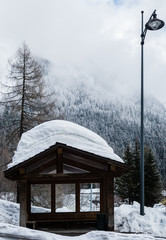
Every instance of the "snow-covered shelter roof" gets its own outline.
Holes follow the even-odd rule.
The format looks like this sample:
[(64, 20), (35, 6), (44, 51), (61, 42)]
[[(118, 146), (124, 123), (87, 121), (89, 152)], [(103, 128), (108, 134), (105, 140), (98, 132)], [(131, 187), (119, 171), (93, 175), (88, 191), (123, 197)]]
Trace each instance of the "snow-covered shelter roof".
[(124, 163), (120, 157), (114, 153), (113, 149), (107, 144), (105, 140), (95, 133), (86, 128), (74, 123), (68, 121), (60, 120), (52, 120), (54, 121), (49, 121), (39, 125), (30, 130), (23, 134), (10, 164), (8, 164), (8, 169), (13, 167), (33, 157), (49, 148), (57, 143), (61, 143), (74, 148), (106, 158), (117, 161), (117, 162)]

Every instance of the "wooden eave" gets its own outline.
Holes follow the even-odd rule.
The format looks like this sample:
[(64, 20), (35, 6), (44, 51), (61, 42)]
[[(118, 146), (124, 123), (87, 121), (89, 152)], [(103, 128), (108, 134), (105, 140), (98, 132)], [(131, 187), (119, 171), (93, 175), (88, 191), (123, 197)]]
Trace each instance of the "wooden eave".
[[(58, 149), (62, 149), (63, 159), (63, 163), (83, 169), (89, 171), (93, 174), (99, 175), (103, 175), (109, 172), (111, 172), (114, 177), (120, 176), (124, 173), (130, 169), (126, 164), (107, 158), (91, 153), (78, 149), (60, 143), (56, 143), (56, 144), (52, 146), (44, 151), (25, 161), (4, 171), (5, 177), (11, 180), (19, 180), (26, 179), (33, 175), (35, 177), (41, 178), (39, 173), (43, 170), (52, 166), (57, 163), (58, 159), (57, 157)], [(60, 174), (49, 174), (53, 176), (46, 176), (49, 178), (57, 178)], [(65, 175), (67, 178), (67, 174), (62, 174)]]

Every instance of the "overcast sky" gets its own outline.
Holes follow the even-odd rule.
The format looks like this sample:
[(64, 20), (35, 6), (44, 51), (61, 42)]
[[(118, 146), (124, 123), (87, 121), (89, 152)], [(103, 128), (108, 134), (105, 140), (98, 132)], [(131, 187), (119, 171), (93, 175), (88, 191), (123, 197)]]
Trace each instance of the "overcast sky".
[[(33, 54), (52, 61), (57, 66), (71, 66), (96, 76), (98, 82), (111, 91), (112, 89), (129, 94), (136, 89), (140, 90), (140, 51), (141, 11), (144, 10), (144, 21), (147, 22), (155, 8), (159, 18), (166, 21), (166, 0), (0, 0), (0, 52), (1, 56), (0, 63), (0, 71), (3, 71), (4, 67), (7, 63), (7, 59), (13, 56), (24, 40), (29, 46)], [(151, 93), (160, 98), (166, 98), (166, 35), (166, 27), (156, 31), (147, 33), (144, 47), (145, 53), (145, 91)]]

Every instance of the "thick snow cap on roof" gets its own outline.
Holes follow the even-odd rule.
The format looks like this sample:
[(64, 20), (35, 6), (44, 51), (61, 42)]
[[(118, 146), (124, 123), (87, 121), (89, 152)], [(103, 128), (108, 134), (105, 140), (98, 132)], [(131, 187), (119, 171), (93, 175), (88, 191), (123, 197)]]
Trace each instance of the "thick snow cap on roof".
[(86, 128), (74, 123), (68, 121), (60, 120), (52, 120), (54, 121), (49, 121), (41, 124), (26, 132), (22, 135), (11, 163), (7, 165), (9, 169), (10, 168), (25, 161), (34, 156), (42, 152), (50, 147), (54, 145), (58, 142), (66, 145), (72, 147), (107, 158), (123, 163), (123, 160), (119, 156), (115, 154), (112, 148), (107, 144), (105, 140), (95, 133)]

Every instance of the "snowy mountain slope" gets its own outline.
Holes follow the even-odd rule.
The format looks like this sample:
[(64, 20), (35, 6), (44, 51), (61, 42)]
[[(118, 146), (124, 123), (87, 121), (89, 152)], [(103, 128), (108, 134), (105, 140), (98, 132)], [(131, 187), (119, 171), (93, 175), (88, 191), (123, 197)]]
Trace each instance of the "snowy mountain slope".
[[(95, 132), (105, 139), (120, 157), (123, 157), (123, 153), (125, 148), (128, 144), (140, 139), (140, 99), (138, 95), (131, 97), (117, 95), (105, 89), (100, 85), (95, 83), (95, 77), (90, 75), (80, 75), (80, 80), (78, 74), (73, 74), (73, 79), (70, 79), (69, 83), (65, 85), (66, 80), (64, 75), (60, 84), (58, 79), (56, 82), (56, 77), (48, 78), (50, 85), (54, 83), (54, 87), (56, 94), (57, 110), (57, 115), (63, 116), (65, 120), (71, 121), (86, 127)], [(164, 181), (166, 185), (166, 130), (165, 126), (166, 120), (166, 109), (159, 101), (152, 96), (145, 96), (145, 117), (144, 121), (145, 133), (145, 144), (152, 148), (155, 157), (160, 171), (162, 175), (163, 183)]]
[[(130, 95), (124, 89), (122, 84), (123, 94), (117, 92), (111, 80), (106, 77), (99, 74), (99, 72), (87, 72), (83, 69), (77, 69), (76, 67), (66, 66), (55, 66), (46, 59), (40, 59), (43, 66), (45, 77), (45, 82), (48, 88), (55, 91), (55, 99), (57, 108), (55, 110), (58, 117), (81, 125), (95, 132), (105, 139), (109, 145), (113, 148), (118, 155), (123, 158), (123, 153), (126, 146), (129, 142), (133, 143), (136, 139), (140, 140), (140, 96), (131, 90), (132, 94)], [(158, 164), (159, 169), (161, 173), (163, 182), (166, 184), (166, 130), (165, 126), (166, 120), (166, 108), (155, 98), (151, 96), (145, 96), (145, 119), (144, 123), (145, 129), (145, 144), (152, 148), (154, 154)], [(101, 78), (103, 82), (101, 85)], [(2, 125), (0, 119), (0, 126)]]

